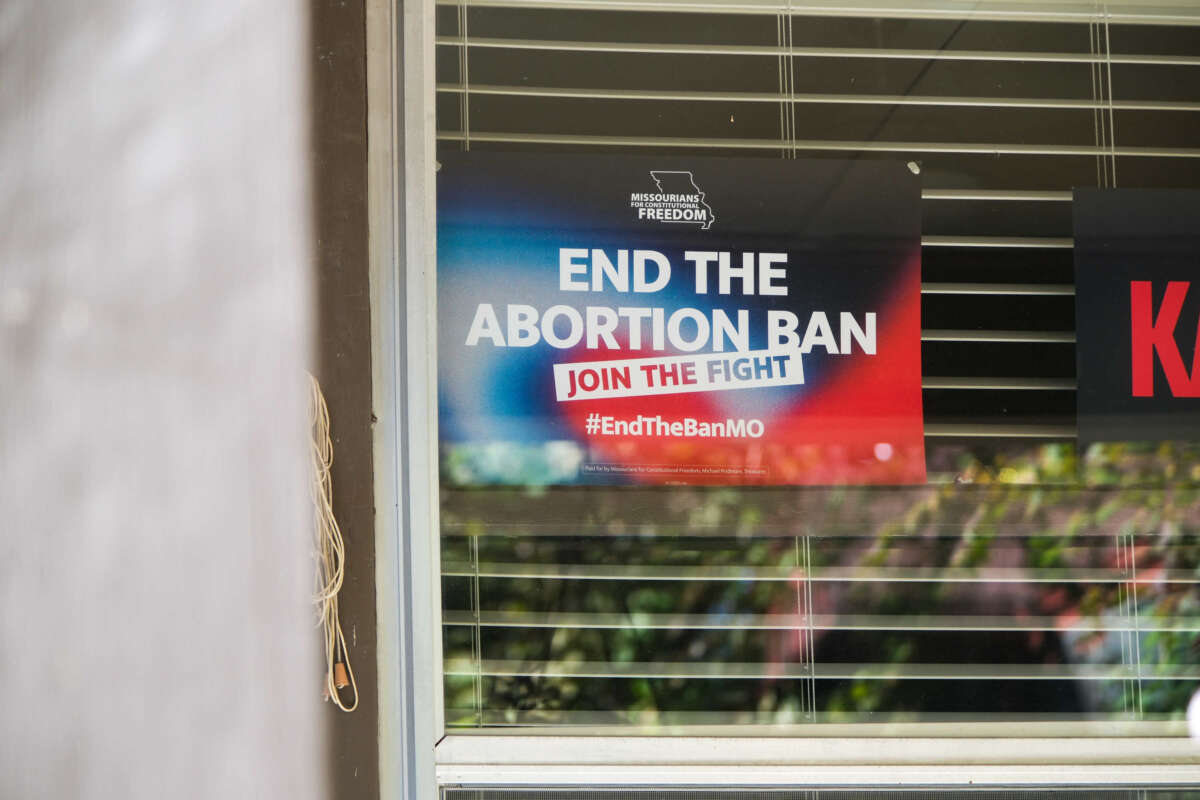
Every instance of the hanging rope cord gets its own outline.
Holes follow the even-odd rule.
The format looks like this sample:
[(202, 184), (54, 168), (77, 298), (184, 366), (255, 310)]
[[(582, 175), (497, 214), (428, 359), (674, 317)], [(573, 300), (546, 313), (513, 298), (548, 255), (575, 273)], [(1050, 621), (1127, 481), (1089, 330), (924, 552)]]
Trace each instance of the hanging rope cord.
[[(325, 696), (344, 712), (354, 711), (358, 704), (358, 692), (338, 611), (338, 594), (343, 584), (345, 547), (341, 532), (333, 512), (331, 472), (333, 455), (328, 408), (318, 381), (309, 374), (310, 394), (309, 410), (311, 438), (310, 457), (312, 472), (311, 496), (313, 504), (316, 584), (318, 588), (314, 600), (324, 634), (325, 658)], [(349, 686), (352, 701), (347, 705), (340, 692)]]

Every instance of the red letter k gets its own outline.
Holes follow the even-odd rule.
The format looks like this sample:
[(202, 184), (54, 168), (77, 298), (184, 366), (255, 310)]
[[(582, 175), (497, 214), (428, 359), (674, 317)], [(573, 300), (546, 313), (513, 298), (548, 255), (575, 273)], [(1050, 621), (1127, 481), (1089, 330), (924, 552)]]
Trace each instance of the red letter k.
[(1132, 387), (1133, 397), (1152, 397), (1154, 393), (1154, 379), (1153, 356), (1156, 350), (1172, 394), (1176, 397), (1200, 397), (1200, 331), (1200, 325), (1197, 331), (1197, 344), (1194, 354), (1192, 375), (1188, 375), (1175, 339), (1175, 328), (1191, 282), (1170, 281), (1156, 319), (1153, 311), (1151, 285), (1150, 281), (1131, 281)]

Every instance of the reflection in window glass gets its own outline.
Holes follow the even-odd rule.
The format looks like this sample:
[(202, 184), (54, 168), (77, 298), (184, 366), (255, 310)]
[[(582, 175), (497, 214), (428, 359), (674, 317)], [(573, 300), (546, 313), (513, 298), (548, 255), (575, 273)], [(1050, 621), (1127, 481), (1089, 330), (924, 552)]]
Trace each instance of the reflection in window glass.
[(920, 171), (923, 185), (923, 370), (928, 486), (898, 488), (466, 488), (462, 482), (553, 484), (554, 460), (495, 448), (457, 452), (441, 466), (446, 725), (452, 728), (573, 727), (625, 733), (713, 731), (801, 735), (961, 735), (967, 722), (976, 735), (1184, 735), (1183, 711), (1200, 681), (1200, 449), (1185, 442), (1076, 446), (1071, 190), (1075, 187), (1200, 187), (1200, 27), (1076, 22), (702, 14), (445, 6), (438, 8), (438, 129), (442, 149), (649, 153), (900, 160)]

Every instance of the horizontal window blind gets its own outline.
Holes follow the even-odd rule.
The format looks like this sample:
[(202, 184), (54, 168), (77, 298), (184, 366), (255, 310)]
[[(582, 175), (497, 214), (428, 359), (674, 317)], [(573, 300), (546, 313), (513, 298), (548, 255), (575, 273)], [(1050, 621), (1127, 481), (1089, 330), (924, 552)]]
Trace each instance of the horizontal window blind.
[[(450, 728), (762, 733), (765, 729), (795, 735), (1183, 735), (1183, 708), (1200, 681), (1200, 465), (1194, 447), (1076, 449), (1071, 189), (1079, 186), (1200, 187), (1200, 7), (1159, 3), (1023, 2), (763, 2), (759, 0), (473, 0), (437, 8), (438, 139), (441, 150), (703, 154), (772, 158), (900, 159), (921, 175), (923, 216), (922, 351), (929, 486), (916, 488), (713, 489), (709, 488), (456, 488), (454, 471), (502, 475), (514, 455), (491, 451), (472, 464), (443, 463), (442, 542), (446, 708)], [(1107, 486), (1082, 489), (1079, 471)]]
[[(893, 0), (889, 2), (860, 2), (856, 0), (829, 0), (819, 3), (802, 1), (778, 0), (471, 0), (475, 7), (588, 10), (593, 9), (647, 11), (704, 12), (727, 14), (787, 14), (793, 16), (813, 16), (953, 20), (969, 19), (995, 21), (1044, 22), (1075, 22), (1092, 23), (1105, 20), (1127, 24), (1174, 25), (1185, 26), (1198, 24), (1196, 10), (1189, 3), (1152, 0), (1118, 3), (1101, 3), (1082, 0), (1059, 2), (1052, 0), (1015, 0), (1008, 2), (993, 0)], [(442, 5), (456, 5), (452, 0), (441, 0)]]

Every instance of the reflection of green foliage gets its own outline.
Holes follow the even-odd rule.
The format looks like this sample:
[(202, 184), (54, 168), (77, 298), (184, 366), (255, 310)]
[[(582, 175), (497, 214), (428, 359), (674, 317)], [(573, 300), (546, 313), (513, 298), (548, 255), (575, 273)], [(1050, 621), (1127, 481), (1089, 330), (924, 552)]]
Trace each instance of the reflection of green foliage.
[(441, 456), (441, 470), (444, 482), (450, 485), (497, 484), (540, 486), (575, 481), (584, 452), (580, 446), (570, 441), (554, 441), (541, 444), (526, 444), (503, 442), (490, 442), (483, 444), (454, 444), (443, 446)]
[[(624, 627), (483, 628), (481, 636), (485, 659), (566, 663), (704, 662), (754, 664), (802, 662), (809, 654), (796, 630), (719, 629), (653, 627), (649, 616), (699, 615), (718, 620), (794, 614), (805, 604), (796, 594), (806, 574), (827, 570), (951, 569), (964, 576), (1002, 569), (1040, 574), (1042, 582), (970, 583), (942, 580), (814, 582), (811, 587), (816, 614), (874, 615), (885, 618), (962, 615), (1051, 618), (1068, 628), (1074, 618), (1118, 619), (1131, 606), (1131, 581), (1055, 580), (1054, 576), (1087, 571), (1131, 577), (1136, 558), (1139, 620), (1200, 618), (1200, 449), (1192, 446), (1093, 445), (1080, 461), (1070, 445), (1054, 444), (984, 458), (964, 450), (953, 462), (955, 481), (929, 487), (774, 489), (734, 488), (447, 489), (443, 501), (443, 563), (469, 566), (468, 536), (477, 536), (483, 563), (611, 566), (614, 576), (627, 567), (756, 570), (739, 580), (544, 580), (533, 577), (480, 579), (483, 610), (604, 615), (624, 621)], [(551, 714), (558, 711), (633, 712), (739, 712), (777, 720), (803, 720), (808, 705), (806, 682), (793, 678), (726, 680), (635, 678), (483, 677), (480, 698), (473, 678), (449, 677), (445, 685), (449, 723), (474, 725), (477, 700), (485, 710)], [(816, 709), (836, 719), (933, 710), (1124, 713), (1129, 696), (1127, 681), (974, 683), (858, 677), (820, 682)], [(913, 630), (831, 631), (814, 633), (817, 662), (879, 664), (1121, 664), (1123, 658), (1120, 632), (921, 633)], [(1125, 648), (1140, 647), (1142, 711), (1148, 715), (1181, 715), (1195, 681), (1154, 679), (1163, 668), (1200, 664), (1200, 636), (1193, 630), (1143, 631), (1125, 636)], [(447, 577), (442, 588), (447, 609), (470, 609), (469, 577)], [(446, 657), (471, 659), (472, 628), (446, 626)]]
[[(1200, 649), (1196, 648), (1200, 640), (1194, 632), (1158, 631), (1145, 634), (1141, 641), (1149, 663), (1145, 672), (1153, 677), (1162, 665), (1195, 664), (1200, 658)], [(1196, 687), (1192, 682), (1150, 679), (1144, 682), (1142, 689), (1143, 711), (1155, 713), (1167, 713), (1182, 716), (1190, 698)]]

